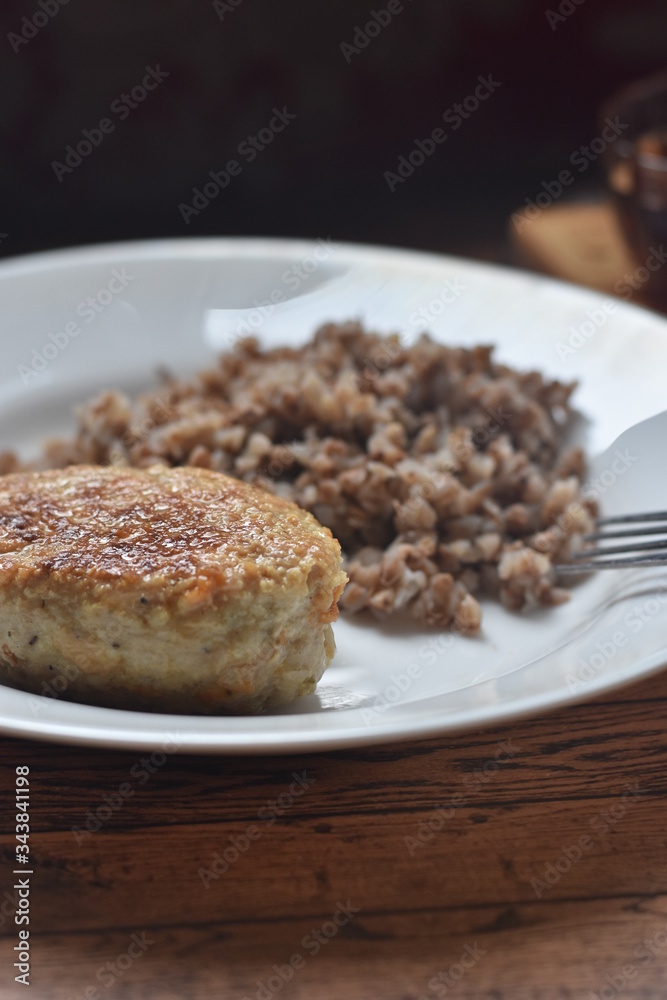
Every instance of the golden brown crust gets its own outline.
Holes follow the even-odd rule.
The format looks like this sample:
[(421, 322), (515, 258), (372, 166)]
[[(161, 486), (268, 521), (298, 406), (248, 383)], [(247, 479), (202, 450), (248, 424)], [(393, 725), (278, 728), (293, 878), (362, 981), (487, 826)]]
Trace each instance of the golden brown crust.
[[(345, 580), (340, 568), (340, 547), (329, 531), (295, 504), (219, 473), (193, 467), (140, 469), (81, 465), (59, 470), (10, 474), (0, 479), (0, 588), (13, 587), (57, 590), (62, 584), (74, 592), (111, 591), (118, 596), (138, 589), (148, 602), (187, 612), (218, 602), (242, 590), (268, 593), (276, 588), (305, 586), (310, 572), (341, 579), (335, 596), (339, 597)], [(329, 594), (326, 605), (316, 609), (322, 622), (335, 620), (338, 611)]]

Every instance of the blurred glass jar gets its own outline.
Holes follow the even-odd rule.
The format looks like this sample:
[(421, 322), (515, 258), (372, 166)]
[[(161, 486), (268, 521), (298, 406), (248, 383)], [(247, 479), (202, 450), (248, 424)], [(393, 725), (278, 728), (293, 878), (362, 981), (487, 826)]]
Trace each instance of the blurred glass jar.
[(602, 107), (601, 118), (617, 119), (626, 127), (616, 141), (608, 146), (604, 154), (608, 184), (613, 195), (623, 231), (637, 263), (636, 282), (641, 289), (641, 294), (663, 309), (667, 306), (667, 72), (663, 72), (626, 87), (614, 94)]

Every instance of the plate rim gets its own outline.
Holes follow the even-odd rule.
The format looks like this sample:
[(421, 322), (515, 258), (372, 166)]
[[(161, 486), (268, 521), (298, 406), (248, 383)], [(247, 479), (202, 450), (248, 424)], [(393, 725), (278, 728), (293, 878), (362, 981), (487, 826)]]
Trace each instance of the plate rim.
[[(325, 237), (297, 238), (277, 236), (188, 236), (115, 241), (76, 245), (23, 253), (0, 258), (0, 281), (6, 272), (33, 271), (54, 263), (66, 267), (76, 263), (103, 262), (105, 257), (125, 253), (148, 259), (152, 253), (167, 258), (170, 251), (187, 246), (195, 252), (215, 256), (213, 251), (236, 247), (259, 258), (268, 250), (280, 252), (289, 257), (291, 251), (309, 253)], [(458, 255), (395, 245), (342, 241), (335, 241), (336, 251), (363, 259), (370, 255), (385, 258), (387, 263), (412, 262), (416, 265), (429, 264), (435, 267), (444, 263), (490, 275), (504, 275), (507, 279), (528, 280), (537, 286), (564, 291), (595, 301), (611, 299), (620, 311), (628, 310), (665, 324), (667, 333), (667, 320), (663, 314), (647, 305), (626, 301), (606, 291), (580, 286), (566, 280), (506, 263), (494, 263)]]

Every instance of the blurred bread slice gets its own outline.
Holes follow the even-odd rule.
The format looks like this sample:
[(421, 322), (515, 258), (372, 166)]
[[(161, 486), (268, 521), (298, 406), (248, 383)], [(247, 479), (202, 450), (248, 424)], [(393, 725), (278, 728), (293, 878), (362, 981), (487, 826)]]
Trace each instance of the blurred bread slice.
[(560, 279), (602, 291), (616, 294), (614, 286), (625, 274), (632, 273), (637, 266), (626, 245), (612, 205), (608, 202), (554, 205), (539, 211), (530, 207), (519, 210), (513, 214), (509, 229), (515, 263), (519, 266), (539, 271)]

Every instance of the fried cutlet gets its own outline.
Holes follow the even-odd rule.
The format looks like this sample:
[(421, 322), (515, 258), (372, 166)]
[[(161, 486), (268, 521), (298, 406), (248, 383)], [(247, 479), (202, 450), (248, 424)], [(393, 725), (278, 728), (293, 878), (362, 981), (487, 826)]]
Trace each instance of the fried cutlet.
[(331, 624), (338, 616), (337, 602), (346, 582), (339, 545), (330, 532), (296, 504), (219, 473), (192, 467), (138, 469), (81, 465), (59, 470), (10, 474), (0, 479), (0, 679), (35, 692), (60, 691), (65, 698), (119, 708), (195, 713), (257, 711), (267, 705), (281, 704), (313, 691), (335, 650)]

